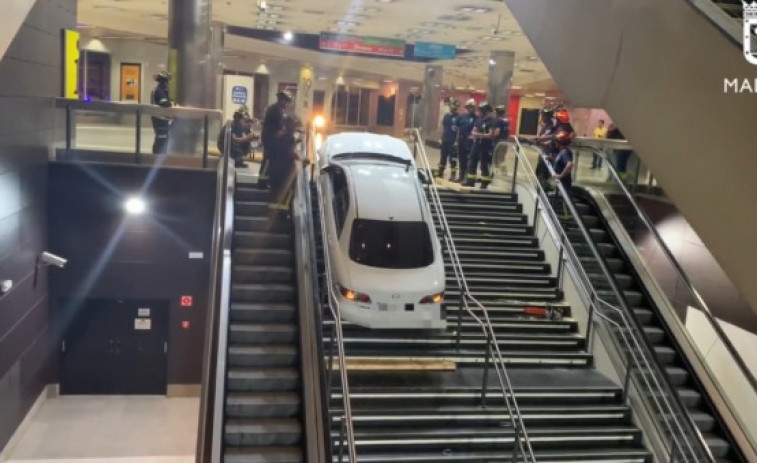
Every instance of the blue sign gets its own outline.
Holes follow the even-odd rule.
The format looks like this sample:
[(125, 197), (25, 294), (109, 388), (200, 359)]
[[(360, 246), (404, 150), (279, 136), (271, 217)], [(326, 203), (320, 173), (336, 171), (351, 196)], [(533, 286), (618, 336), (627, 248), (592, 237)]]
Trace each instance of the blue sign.
[(414, 46), (414, 56), (417, 57), (450, 60), (456, 59), (456, 46), (454, 45), (436, 43), (426, 42), (416, 42)]
[(234, 86), (231, 93), (231, 97), (233, 104), (246, 105), (248, 101), (248, 91), (246, 87), (242, 86)]

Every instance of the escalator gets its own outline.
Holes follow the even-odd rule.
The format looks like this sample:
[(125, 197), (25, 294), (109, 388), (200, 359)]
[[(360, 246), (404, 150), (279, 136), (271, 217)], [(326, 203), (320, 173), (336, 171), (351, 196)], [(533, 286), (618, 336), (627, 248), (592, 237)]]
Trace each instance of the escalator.
[[(632, 144), (635, 150), (751, 306), (757, 308), (757, 285), (753, 284), (753, 265), (757, 260), (757, 249), (753, 244), (757, 231), (757, 215), (742, 213), (753, 208), (753, 198), (757, 197), (757, 184), (750, 179), (757, 168), (757, 158), (751, 155), (757, 140), (752, 121), (757, 120), (757, 107), (753, 103), (755, 67), (744, 57), (740, 0), (561, 0), (505, 0), (505, 4), (572, 108), (604, 108)], [(739, 225), (724, 228), (723, 223)]]
[[(621, 388), (593, 368), (592, 358), (562, 296), (554, 270), (548, 263), (515, 195), (488, 193), (462, 194), (441, 189), (440, 194), (456, 246), (472, 292), (486, 308), (506, 364), (512, 387), (537, 461), (567, 462), (650, 463), (652, 455), (643, 447), (641, 431), (633, 424), (631, 410), (623, 401)], [(487, 337), (471, 314), (461, 310), (456, 279), (448, 277), (445, 304), (448, 328), (442, 331), (402, 330), (371, 330), (343, 322), (346, 358), (356, 366), (387, 359), (402, 363), (402, 368), (377, 369), (353, 367), (349, 372), (349, 397), (358, 463), (497, 462), (512, 458), (517, 435), (503, 390), (487, 360)], [(342, 396), (339, 388), (332, 384), (330, 408), (334, 462), (343, 453)], [(527, 314), (526, 307), (548, 309), (563, 316), (551, 318)], [(334, 324), (329, 310), (324, 310), (324, 339), (330, 338)], [(319, 250), (320, 271), (325, 270), (322, 246)], [(453, 274), (449, 253), (445, 260), (448, 275)], [(474, 306), (471, 313), (482, 318), (483, 312)], [(321, 219), (315, 206), (315, 224)]]
[(304, 463), (302, 447), (303, 441), (297, 298), (294, 246), (291, 221), (281, 221), (269, 224), (268, 193), (243, 184), (236, 190), (231, 298), (229, 320), (224, 437), (224, 463), (268, 462), (285, 463)]
[[(589, 193), (585, 190), (576, 187), (574, 203), (603, 258), (632, 308), (636, 319), (641, 327), (647, 340), (668, 377), (669, 382), (675, 389), (682, 403), (707, 444), (714, 458), (719, 462), (731, 462), (744, 461), (737, 449), (730, 441), (730, 436), (714, 411), (694, 372), (671, 335), (655, 304), (649, 296), (642, 282), (613, 234), (612, 229)], [(612, 301), (613, 296), (604, 278), (597, 269), (591, 253), (582, 236), (572, 220), (565, 220), (563, 224), (577, 254), (585, 264), (589, 279), (599, 290), (599, 296)]]

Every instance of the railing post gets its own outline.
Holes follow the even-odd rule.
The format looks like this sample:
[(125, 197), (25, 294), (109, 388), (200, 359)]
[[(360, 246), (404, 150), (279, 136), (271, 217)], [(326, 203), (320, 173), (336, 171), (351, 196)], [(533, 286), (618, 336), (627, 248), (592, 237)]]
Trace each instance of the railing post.
[(208, 157), (209, 139), (209, 117), (206, 113), (204, 116), (204, 125), (203, 148), (203, 168), (207, 168)]
[(140, 165), (141, 161), (141, 110), (137, 108), (136, 113), (135, 141), (135, 163)]
[(521, 441), (520, 436), (522, 427), (522, 423), (519, 421), (514, 431), (513, 449), (512, 460), (510, 460), (514, 463), (518, 461), (518, 455), (521, 448)]
[[(344, 451), (344, 438), (346, 423), (346, 416), (343, 414), (341, 418), (340, 433), (339, 458), (338, 459), (339, 463), (343, 463)], [(352, 463), (354, 462), (349, 462)]]
[(565, 257), (564, 257), (566, 245), (565, 242), (564, 234), (561, 234), (561, 241), (558, 259), (557, 278), (558, 278), (557, 287), (561, 289), (562, 285), (563, 277), (565, 265)]
[(65, 135), (66, 159), (70, 158), (70, 151), (72, 147), (72, 141), (73, 121), (72, 119), (73, 111), (69, 104), (66, 107)]
[(587, 343), (587, 352), (592, 354), (593, 350), (593, 340), (594, 318), (594, 313), (596, 309), (596, 293), (592, 291), (590, 301), (588, 318), (586, 335)]
[[(517, 176), (519, 165), (519, 157), (516, 152), (515, 160), (514, 161), (513, 176), (511, 188), (511, 193), (515, 193), (516, 182), (517, 180)], [(517, 146), (516, 149), (517, 151)]]
[[(483, 379), (481, 395), (481, 407), (486, 409), (486, 404), (488, 384), (489, 366), (489, 361), (491, 354), (491, 334), (487, 332), (486, 342), (485, 365), (484, 363)], [(504, 394), (507, 394), (507, 391), (504, 391)], [(508, 400), (507, 397), (504, 397), (505, 400)]]
[(622, 403), (627, 403), (629, 394), (630, 381), (633, 368), (635, 363), (633, 359), (630, 350), (627, 355), (628, 356), (627, 365), (626, 375), (625, 375), (623, 388), (622, 395)]
[(459, 304), (458, 308), (457, 321), (456, 346), (457, 350), (460, 350), (461, 337), (462, 323), (462, 316), (464, 304), (463, 298), (465, 297), (463, 286), (459, 284), (460, 290)]
[(538, 220), (538, 216), (540, 204), (540, 199), (537, 194), (535, 198), (534, 215), (533, 226), (534, 232), (535, 237), (536, 235), (537, 226)]

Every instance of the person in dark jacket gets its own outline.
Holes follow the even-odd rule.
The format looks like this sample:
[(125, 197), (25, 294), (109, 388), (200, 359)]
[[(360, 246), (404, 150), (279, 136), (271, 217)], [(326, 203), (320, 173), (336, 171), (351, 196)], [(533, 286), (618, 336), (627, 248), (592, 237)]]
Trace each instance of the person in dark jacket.
[(274, 148), (268, 159), (269, 165), (269, 178), (270, 186), (269, 207), (273, 217), (277, 217), (280, 213), (286, 213), (290, 210), (296, 175), (296, 163), (298, 159), (297, 147), (302, 129), (301, 121), (293, 115), (287, 115), (282, 119), (283, 134), (274, 141)]
[(466, 182), (466, 176), (468, 168), (468, 162), (473, 145), (473, 140), (471, 137), (477, 118), (476, 111), (476, 101), (472, 98), (466, 102), (466, 113), (459, 116), (457, 120), (458, 126), (458, 140), (457, 138), (458, 152), (459, 176), (456, 182), (461, 184)]
[(505, 114), (506, 113), (506, 109), (505, 105), (498, 105), (495, 109), (497, 122), (497, 126), (499, 130), (499, 135), (497, 140), (495, 140), (495, 144), (493, 158), (493, 164), (497, 169), (504, 168), (506, 156), (508, 149), (507, 140), (508, 142), (510, 131), (510, 123)]
[(481, 189), (486, 189), (492, 180), (491, 173), (491, 168), (492, 156), (495, 142), (499, 136), (499, 130), (496, 119), (493, 115), (491, 104), (484, 102), (479, 105), (481, 116), (476, 122), (471, 136), (475, 142), (468, 163), (468, 169), (465, 186), (474, 187), (478, 177), (478, 168), (480, 163), (481, 177)]
[[(152, 151), (153, 154), (163, 154), (167, 153), (168, 147), (168, 139), (171, 122), (171, 118), (160, 116), (154, 116), (151, 118), (155, 136)], [(171, 77), (168, 72), (162, 71), (154, 77), (157, 84), (156, 88), (152, 91), (151, 100), (152, 104), (164, 108), (169, 108), (173, 106), (173, 102), (170, 97), (168, 85)]]
[(259, 186), (267, 189), (269, 180), (269, 161), (271, 157), (276, 155), (277, 148), (281, 146), (278, 142), (280, 138), (285, 135), (284, 123), (284, 119), (288, 105), (292, 102), (293, 98), (291, 93), (287, 91), (281, 91), (276, 94), (277, 101), (266, 109), (262, 126), (261, 136), (261, 140), (263, 147), (263, 159), (261, 165), (259, 176)]
[(443, 134), (442, 132), (441, 156), (437, 174), (440, 178), (444, 176), (444, 173), (448, 160), (450, 164), (451, 170), (450, 180), (455, 180), (457, 173), (457, 147), (458, 127), (457, 123), (459, 104), (457, 100), (452, 99), (449, 103), (449, 112), (444, 115), (442, 122)]
[[(612, 155), (616, 169), (621, 179), (625, 181), (627, 176), (627, 166), (628, 160), (632, 153), (632, 150), (612, 150)], [(620, 131), (615, 124), (610, 124), (607, 133), (607, 139), (621, 140), (625, 140), (625, 136)]]

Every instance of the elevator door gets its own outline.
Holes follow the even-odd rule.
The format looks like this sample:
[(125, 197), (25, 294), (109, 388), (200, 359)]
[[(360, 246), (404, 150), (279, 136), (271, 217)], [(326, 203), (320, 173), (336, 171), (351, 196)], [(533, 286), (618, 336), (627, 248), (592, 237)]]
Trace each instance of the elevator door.
[(92, 394), (165, 395), (167, 386), (166, 361), (168, 334), (168, 301), (90, 299), (78, 304), (64, 301), (63, 310), (64, 336), (62, 345), (61, 394)]

